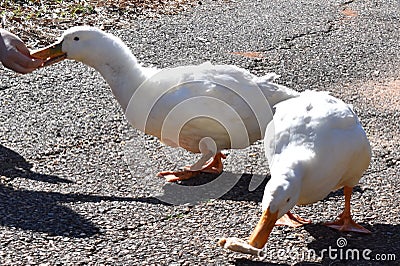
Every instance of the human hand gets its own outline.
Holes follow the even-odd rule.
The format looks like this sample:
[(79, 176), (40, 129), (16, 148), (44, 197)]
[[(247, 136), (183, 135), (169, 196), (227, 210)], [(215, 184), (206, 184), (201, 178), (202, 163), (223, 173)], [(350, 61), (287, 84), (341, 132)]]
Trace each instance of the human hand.
[(0, 60), (4, 66), (17, 72), (24, 74), (32, 72), (43, 64), (43, 60), (37, 59), (32, 58), (29, 51), (23, 41), (15, 35), (3, 29), (0, 29)]

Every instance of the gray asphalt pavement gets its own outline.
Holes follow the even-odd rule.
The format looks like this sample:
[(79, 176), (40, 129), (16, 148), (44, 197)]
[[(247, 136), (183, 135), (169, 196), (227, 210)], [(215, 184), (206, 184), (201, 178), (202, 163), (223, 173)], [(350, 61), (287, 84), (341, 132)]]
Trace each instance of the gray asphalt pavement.
[[(399, 265), (400, 259), (400, 184), (400, 2), (395, 0), (383, 1), (210, 1), (206, 0), (196, 7), (177, 15), (131, 21), (131, 27), (113, 32), (124, 40), (143, 64), (166, 67), (200, 63), (208, 60), (220, 64), (235, 64), (259, 75), (272, 71), (282, 76), (278, 82), (300, 91), (310, 89), (331, 91), (336, 96), (353, 105), (371, 141), (373, 152), (372, 164), (353, 193), (352, 208), (355, 220), (374, 233), (366, 236), (353, 233), (340, 233), (324, 227), (321, 222), (334, 220), (343, 208), (343, 192), (333, 192), (324, 200), (309, 206), (295, 207), (294, 212), (312, 220), (313, 224), (296, 229), (275, 227), (268, 242), (267, 256), (265, 260), (224, 250), (216, 246), (214, 239), (221, 236), (249, 237), (260, 216), (263, 190), (269, 174), (260, 142), (237, 153), (235, 162), (227, 160), (226, 171), (241, 176), (237, 184), (224, 196), (197, 204), (169, 205), (158, 199), (152, 187), (144, 182), (160, 171), (183, 165), (195, 157), (182, 153), (172, 155), (153, 138), (142, 134), (130, 127), (106, 83), (95, 71), (79, 63), (66, 61), (24, 76), (1, 68), (0, 102), (0, 265), (284, 265), (288, 264), (311, 265)], [(145, 156), (153, 159), (141, 176), (132, 175), (128, 165)], [(141, 147), (142, 154), (132, 154), (126, 160), (127, 148), (136, 144)], [(249, 191), (252, 175), (264, 179), (262, 185)], [(360, 258), (345, 256), (348, 249), (359, 251)], [(397, 261), (378, 261), (377, 258), (389, 258), (393, 253)], [(342, 236), (348, 243), (340, 247), (337, 241)], [(330, 247), (337, 250), (330, 257), (326, 252)], [(369, 261), (361, 253), (370, 249)], [(312, 249), (318, 256), (307, 257)], [(160, 188), (167, 194), (168, 185)]]

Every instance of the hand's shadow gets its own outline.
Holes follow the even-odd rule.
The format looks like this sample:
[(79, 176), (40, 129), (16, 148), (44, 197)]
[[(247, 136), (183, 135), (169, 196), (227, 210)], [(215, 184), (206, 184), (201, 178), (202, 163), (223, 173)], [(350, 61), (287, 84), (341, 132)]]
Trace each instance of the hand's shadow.
[(26, 161), (24, 157), (12, 150), (1, 145), (0, 146), (0, 176), (3, 176), (9, 179), (12, 179), (16, 177), (20, 177), (29, 179), (39, 181), (50, 183), (72, 183), (72, 181), (66, 179), (60, 178), (56, 176), (37, 173), (31, 170), (33, 166), (30, 162)]

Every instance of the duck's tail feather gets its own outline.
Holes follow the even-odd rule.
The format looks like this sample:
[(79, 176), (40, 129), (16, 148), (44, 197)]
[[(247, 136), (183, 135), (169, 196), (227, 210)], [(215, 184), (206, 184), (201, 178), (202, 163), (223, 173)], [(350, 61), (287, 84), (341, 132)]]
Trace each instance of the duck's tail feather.
[(255, 77), (255, 81), (258, 86), (262, 91), (266, 98), (267, 98), (271, 108), (276, 104), (282, 101), (295, 97), (299, 96), (300, 93), (283, 85), (278, 84), (274, 82), (277, 78), (281, 77), (280, 76), (274, 73), (267, 73), (266, 75), (259, 77)]

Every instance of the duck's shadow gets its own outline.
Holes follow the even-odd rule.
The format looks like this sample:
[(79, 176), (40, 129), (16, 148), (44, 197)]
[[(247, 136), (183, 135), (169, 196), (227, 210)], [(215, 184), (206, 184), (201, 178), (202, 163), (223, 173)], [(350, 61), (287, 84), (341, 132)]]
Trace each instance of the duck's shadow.
[(12, 150), (0, 145), (0, 226), (3, 226), (38, 232), (42, 232), (52, 235), (67, 236), (77, 238), (89, 237), (99, 232), (99, 228), (94, 225), (91, 221), (67, 207), (62, 205), (63, 203), (78, 202), (124, 201), (139, 201), (144, 202), (157, 203), (157, 200), (147, 199), (139, 199), (116, 197), (95, 196), (82, 194), (71, 193), (67, 194), (51, 192), (17, 189), (12, 186), (12, 179), (19, 177), (50, 183), (71, 183), (72, 181), (55, 176), (36, 173), (32, 170), (32, 164), (28, 162), (19, 154)]
[(235, 173), (225, 171), (219, 176), (207, 174), (202, 174), (191, 179), (178, 182), (180, 183), (165, 183), (162, 188), (162, 194), (154, 196), (166, 204), (172, 204), (176, 205), (185, 204), (195, 204), (212, 199), (216, 199), (240, 201), (249, 201), (260, 202), (262, 198), (265, 185), (270, 178), (269, 176), (265, 175), (235, 174)]
[[(262, 200), (264, 189), (271, 177), (270, 175), (263, 175), (243, 173), (236, 173), (225, 171), (221, 175), (201, 174), (188, 180), (180, 181), (177, 183), (171, 183), (167, 182), (162, 185), (162, 193), (153, 197), (146, 198), (157, 204), (161, 203), (154, 199), (159, 199), (163, 205), (197, 204), (212, 199), (216, 199), (238, 201), (244, 201), (261, 202)], [(342, 188), (333, 192), (321, 201), (327, 201), (337, 197), (344, 196)], [(367, 188), (363, 189), (358, 186), (355, 186), (353, 191), (362, 194), (366, 191), (371, 189)]]

